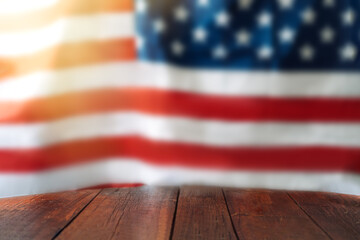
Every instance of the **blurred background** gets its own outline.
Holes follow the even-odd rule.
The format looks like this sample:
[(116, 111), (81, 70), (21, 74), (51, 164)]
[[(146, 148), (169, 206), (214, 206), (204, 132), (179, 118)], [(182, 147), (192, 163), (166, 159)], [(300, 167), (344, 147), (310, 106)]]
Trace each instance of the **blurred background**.
[(282, 189), (313, 190), (360, 194), (360, 54), (360, 2), (355, 0), (170, 0), (165, 2), (158, 0), (0, 0), (0, 197), (96, 187), (123, 186), (197, 184)]

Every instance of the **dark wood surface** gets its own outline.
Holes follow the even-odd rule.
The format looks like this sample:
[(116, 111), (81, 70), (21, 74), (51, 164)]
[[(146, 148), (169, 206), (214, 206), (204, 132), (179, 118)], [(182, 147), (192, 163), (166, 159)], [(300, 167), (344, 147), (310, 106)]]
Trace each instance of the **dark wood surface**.
[(124, 189), (104, 189), (80, 215), (59, 235), (59, 239), (148, 239), (169, 239), (172, 225), (178, 191), (173, 188), (128, 188)]
[(236, 239), (236, 235), (233, 228), (225, 200), (221, 188), (201, 187), (203, 188), (195, 187), (183, 187), (180, 192), (174, 227), (173, 239)]
[(67, 192), (56, 194), (45, 194), (22, 197), (0, 199), (0, 239), (9, 239), (13, 240), (18, 239), (50, 239), (56, 235), (73, 219), (74, 219), (99, 192), (101, 190), (83, 190), (85, 191), (71, 192)]
[(99, 190), (85, 190), (0, 199), (0, 239), (116, 239), (275, 239), (299, 239), (303, 240), (312, 239), (320, 240), (325, 239), (360, 239), (360, 197), (330, 193), (278, 191), (238, 189), (230, 188), (185, 186), (180, 188), (172, 187), (157, 187), (115, 188)]

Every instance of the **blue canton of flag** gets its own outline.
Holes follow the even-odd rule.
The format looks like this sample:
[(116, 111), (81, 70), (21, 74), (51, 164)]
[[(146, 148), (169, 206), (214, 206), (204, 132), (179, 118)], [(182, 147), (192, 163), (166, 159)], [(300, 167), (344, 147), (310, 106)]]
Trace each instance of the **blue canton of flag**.
[(329, 0), (257, 0), (171, 0), (167, 1), (155, 0), (137, 0), (136, 8), (137, 14), (138, 48), (140, 59), (152, 61), (164, 61), (179, 65), (191, 67), (243, 69), (315, 70), (347, 70), (356, 71), (360, 70), (360, 60), (358, 52), (360, 47), (360, 23), (358, 13), (360, 9), (360, 1), (356, 0), (341, 1)]

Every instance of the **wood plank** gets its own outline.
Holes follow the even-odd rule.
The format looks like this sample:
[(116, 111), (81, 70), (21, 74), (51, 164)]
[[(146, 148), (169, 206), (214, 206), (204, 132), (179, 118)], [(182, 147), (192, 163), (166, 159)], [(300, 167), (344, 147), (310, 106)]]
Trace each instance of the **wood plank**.
[(0, 238), (13, 240), (18, 239), (50, 239), (53, 237), (70, 221), (98, 194), (100, 190), (84, 190), (80, 191), (74, 191), (59, 193), (43, 194), (27, 196), (0, 199)]
[(339, 194), (329, 193), (301, 192), (290, 192), (289, 194), (306, 213), (323, 229), (334, 239), (360, 239), (360, 196), (343, 195)]
[(90, 205), (59, 235), (57, 239), (151, 239), (169, 239), (174, 215), (175, 211), (178, 189), (170, 187), (139, 187), (135, 188), (104, 189)]
[(173, 239), (218, 239), (236, 239), (236, 237), (227, 208), (223, 193), (221, 188), (207, 187), (182, 187), (180, 190), (178, 205), (174, 227)]
[(224, 191), (231, 217), (240, 240), (241, 239), (272, 239), (276, 240), (281, 239), (302, 239), (313, 240), (329, 239), (329, 237), (306, 215), (288, 195), (286, 192), (278, 191), (254, 190), (246, 190), (226, 188)]

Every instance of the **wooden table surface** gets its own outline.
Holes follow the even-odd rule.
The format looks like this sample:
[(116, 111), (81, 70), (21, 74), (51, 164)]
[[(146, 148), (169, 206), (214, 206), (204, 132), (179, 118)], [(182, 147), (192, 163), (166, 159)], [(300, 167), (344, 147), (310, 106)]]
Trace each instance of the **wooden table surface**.
[(120, 188), (74, 191), (0, 199), (0, 239), (102, 239), (240, 239), (299, 239), (303, 240), (312, 239), (318, 240), (325, 239), (342, 239), (351, 240), (360, 239), (360, 197), (328, 193), (271, 191), (267, 190), (250, 190), (227, 188), (186, 186), (181, 188), (171, 187), (154, 187)]

